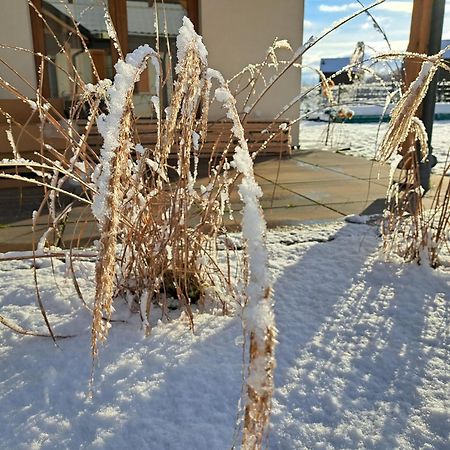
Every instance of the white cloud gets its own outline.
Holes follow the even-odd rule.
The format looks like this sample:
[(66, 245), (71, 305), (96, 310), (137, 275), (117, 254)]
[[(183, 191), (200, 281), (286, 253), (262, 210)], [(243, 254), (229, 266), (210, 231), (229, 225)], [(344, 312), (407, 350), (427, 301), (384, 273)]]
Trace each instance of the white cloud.
[(342, 12), (347, 11), (352, 9), (356, 9), (361, 6), (358, 3), (354, 2), (350, 3), (341, 5), (328, 5), (320, 4), (319, 7), (319, 11), (324, 12)]
[[(386, 27), (390, 26), (392, 22), (390, 17), (381, 16), (377, 16), (376, 21), (381, 28), (385, 31), (389, 29)], [(360, 29), (364, 31), (372, 30), (376, 29), (375, 23), (372, 19), (368, 17), (366, 21), (360, 26)]]
[(444, 18), (443, 37), (443, 39), (450, 39), (450, 1), (448, 0), (446, 2), (446, 8)]
[[(372, 11), (382, 11), (411, 13), (413, 5), (413, 0), (407, 0), (403, 1), (399, 0), (386, 0), (386, 2), (379, 5), (372, 9)], [(362, 9), (362, 7), (359, 3), (354, 2), (338, 5), (331, 5), (319, 4), (319, 11), (324, 12), (334, 13), (339, 12), (346, 12), (346, 11)], [(366, 2), (367, 7), (371, 2)]]
[(313, 28), (314, 25), (312, 21), (308, 20), (304, 20), (304, 29), (309, 29)]
[(413, 1), (391, 1), (387, 0), (386, 2), (374, 8), (374, 10), (381, 10), (393, 12), (398, 12), (411, 13), (412, 11), (413, 5)]

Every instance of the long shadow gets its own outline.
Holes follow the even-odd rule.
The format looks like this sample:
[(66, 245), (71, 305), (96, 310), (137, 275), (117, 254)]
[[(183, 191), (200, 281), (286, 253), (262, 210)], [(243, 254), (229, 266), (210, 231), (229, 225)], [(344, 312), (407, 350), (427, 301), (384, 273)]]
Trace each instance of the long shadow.
[[(297, 311), (290, 311), (291, 304), (278, 302), (277, 315), (284, 328), (280, 330), (278, 356), (286, 357), (276, 379), (277, 390), (271, 449), (303, 448), (377, 448), (447, 448), (450, 419), (445, 412), (445, 370), (431, 372), (430, 366), (438, 364), (445, 367), (445, 331), (449, 325), (449, 318), (445, 311), (445, 294), (448, 290), (447, 281), (429, 269), (410, 265), (398, 266), (379, 262), (375, 255), (370, 256), (370, 247), (376, 248), (377, 239), (366, 235), (363, 252), (358, 259), (358, 243), (350, 238), (338, 243), (346, 230), (342, 229), (332, 243), (314, 247), (292, 268), (292, 272), (302, 274), (296, 282), (299, 302)], [(310, 276), (311, 266), (316, 259), (325, 261), (327, 252), (330, 266), (340, 266), (339, 272), (330, 267), (323, 268), (323, 272), (329, 272), (323, 280), (324, 287)], [(346, 246), (345, 255), (353, 241), (355, 248), (353, 262), (343, 261), (339, 253)], [(346, 274), (347, 283), (340, 279), (330, 280), (336, 272)], [(284, 290), (285, 276), (277, 281), (277, 288)], [(323, 305), (313, 304), (318, 297)], [(329, 283), (336, 289), (329, 293)], [(427, 333), (434, 337), (427, 340)]]
[[(0, 405), (1, 410), (0, 433), (6, 448), (29, 448), (33, 445), (43, 448), (79, 448), (86, 446), (109, 448), (137, 448), (142, 438), (143, 449), (151, 442), (153, 448), (176, 448), (215, 449), (226, 448), (233, 433), (235, 410), (239, 396), (241, 351), (234, 341), (240, 334), (239, 320), (214, 318), (214, 329), (199, 319), (197, 335), (193, 336), (185, 324), (173, 324), (157, 327), (150, 339), (136, 341), (139, 328), (118, 325), (114, 327), (107, 343), (101, 350), (93, 400), (86, 401), (90, 369), (89, 358), (89, 316), (87, 312), (72, 320), (85, 325), (78, 330), (80, 337), (60, 342), (61, 350), (55, 349), (49, 340), (44, 344), (36, 338), (24, 338), (14, 337), (2, 343), (3, 358), (10, 363), (1, 366)], [(13, 297), (20, 297), (24, 311), (33, 301), (34, 293), (18, 287)], [(32, 398), (27, 397), (28, 392), (33, 392)], [(209, 419), (205, 424), (205, 410)], [(175, 440), (182, 434), (182, 441)], [(70, 331), (77, 331), (74, 325)]]
[[(293, 266), (273, 268), (279, 275), (275, 287), (276, 313), (279, 330), (277, 354), (278, 363), (271, 443), (272, 449), (331, 448), (411, 448), (429, 445), (439, 448), (447, 431), (445, 409), (436, 407), (445, 396), (445, 381), (429, 372), (430, 361), (440, 359), (449, 318), (441, 294), (448, 291), (447, 280), (424, 268), (380, 264), (373, 254), (378, 244), (376, 228), (358, 225), (345, 225), (330, 239), (319, 230), (310, 243), (295, 246), (295, 236), (277, 246)], [(81, 309), (67, 331), (79, 331), (80, 337), (60, 342), (61, 351), (36, 338), (9, 337), (0, 342), (0, 350), (5, 363), (0, 366), (0, 434), (4, 448), (70, 449), (75, 448), (137, 448), (215, 450), (230, 448), (241, 382), (241, 349), (234, 340), (241, 335), (239, 319), (198, 315), (196, 332), (192, 334), (186, 323), (176, 322), (155, 327), (150, 338), (139, 338), (139, 324), (115, 324), (105, 346), (101, 348), (92, 401), (86, 398), (90, 369), (89, 314)], [(26, 306), (33, 294), (18, 287), (14, 297), (22, 298), (23, 310), (15, 313), (27, 315)], [(414, 428), (421, 409), (430, 409), (426, 423)], [(55, 290), (53, 302), (57, 304), (58, 294)]]
[[(34, 446), (44, 449), (77, 448), (109, 448), (202, 449), (208, 450), (229, 448), (235, 425), (236, 409), (240, 395), (242, 351), (235, 341), (241, 334), (239, 319), (202, 316), (197, 317), (196, 334), (191, 334), (186, 323), (172, 323), (155, 327), (151, 338), (139, 338), (139, 326), (115, 324), (106, 344), (100, 351), (99, 367), (96, 372), (93, 400), (86, 400), (90, 370), (89, 313), (82, 310), (73, 316), (73, 323), (61, 331), (57, 326), (55, 331), (79, 332), (79, 337), (60, 342), (61, 350), (54, 348), (50, 340), (45, 343), (36, 338), (12, 337), (2, 342), (3, 358), (9, 363), (0, 366), (0, 435), (6, 448), (30, 448)], [(23, 308), (33, 303), (34, 292), (19, 289), (12, 297), (22, 297)], [(283, 365), (288, 364), (289, 355), (279, 352)], [(350, 281), (342, 280), (342, 291), (348, 287)], [(57, 303), (58, 292), (53, 290), (53, 303)], [(320, 296), (311, 298), (312, 303), (319, 304)], [(356, 258), (358, 266), (362, 264), (362, 258)], [(28, 392), (33, 392), (32, 398), (27, 397)], [(13, 303), (4, 298), (4, 304)], [(327, 306), (318, 306), (325, 312)], [(311, 329), (311, 336), (318, 329)]]
[[(332, 315), (333, 309), (339, 303), (341, 298), (353, 285), (353, 280), (364, 266), (368, 254), (376, 249), (378, 243), (359, 234), (355, 235), (351, 230), (351, 226), (345, 225), (323, 243), (318, 235), (318, 243), (313, 241), (311, 245), (302, 250), (294, 265), (284, 269), (282, 276), (277, 279), (274, 288), (276, 323), (296, 323), (295, 327), (283, 327), (278, 338), (279, 342), (277, 349), (278, 368), (276, 373), (277, 381), (284, 380), (293, 366), (297, 353), (294, 348), (302, 349), (315, 335), (323, 324), (327, 324), (333, 319)], [(298, 305), (293, 309), (293, 301), (282, 301), (286, 298), (292, 297), (298, 300)], [(368, 229), (368, 233), (375, 234), (375, 229)], [(349, 246), (355, 249), (351, 254), (348, 250)]]

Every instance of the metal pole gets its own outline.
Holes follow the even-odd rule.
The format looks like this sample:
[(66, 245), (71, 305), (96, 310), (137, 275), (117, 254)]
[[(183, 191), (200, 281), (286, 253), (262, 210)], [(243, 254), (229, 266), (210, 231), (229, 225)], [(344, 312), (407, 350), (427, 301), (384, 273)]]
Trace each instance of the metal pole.
[[(425, 191), (428, 191), (430, 187), (430, 177), (431, 169), (436, 163), (436, 158), (432, 153), (431, 139), (432, 135), (435, 109), (437, 86), (437, 76), (429, 86), (427, 94), (424, 99), (422, 105), (422, 117), (428, 136), (429, 154), (425, 161), (419, 165), (419, 169), (421, 184)], [(445, 7), (445, 0), (434, 0), (432, 8), (430, 32), (428, 44), (427, 54), (432, 55), (437, 54), (441, 49), (441, 45), (443, 26)]]

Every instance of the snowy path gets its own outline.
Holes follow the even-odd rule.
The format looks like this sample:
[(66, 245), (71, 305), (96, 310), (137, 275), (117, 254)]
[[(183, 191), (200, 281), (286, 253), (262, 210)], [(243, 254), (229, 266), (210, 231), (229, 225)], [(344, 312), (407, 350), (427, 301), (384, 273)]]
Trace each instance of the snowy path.
[[(280, 342), (277, 349), (276, 391), (270, 449), (396, 448), (405, 449), (446, 449), (450, 438), (449, 302), (450, 284), (449, 266), (434, 271), (422, 266), (382, 263), (377, 256), (377, 227), (338, 223), (269, 233), (271, 268), (275, 277), (276, 316)], [(143, 338), (137, 318), (121, 314), (129, 323), (115, 323), (107, 344), (101, 350), (93, 400), (86, 400), (90, 366), (89, 351), (89, 313), (82, 307), (65, 276), (65, 264), (59, 261), (54, 269), (60, 288), (54, 287), (51, 267), (38, 269), (43, 288), (43, 299), (58, 333), (77, 333), (78, 337), (61, 341), (59, 350), (48, 339), (16, 336), (4, 327), (0, 327), (0, 432), (2, 449), (63, 449), (95, 448), (112, 449), (135, 448), (201, 450), (227, 449), (231, 446), (241, 379), (240, 325), (238, 319), (205, 314), (197, 316), (195, 334), (190, 333), (184, 321), (156, 325), (150, 338)], [(30, 328), (43, 330), (41, 318), (35, 306), (31, 272), (28, 263), (0, 263), (0, 313)], [(82, 290), (92, 294), (92, 284), (87, 280)], [(85, 271), (88, 275), (93, 267), (85, 263)]]

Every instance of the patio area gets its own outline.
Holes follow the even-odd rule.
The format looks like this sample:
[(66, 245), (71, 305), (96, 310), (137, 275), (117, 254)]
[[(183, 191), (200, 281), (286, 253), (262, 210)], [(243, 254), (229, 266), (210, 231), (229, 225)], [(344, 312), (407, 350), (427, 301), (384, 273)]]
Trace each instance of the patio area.
[[(255, 164), (256, 177), (264, 193), (262, 201), (266, 219), (270, 228), (334, 220), (353, 214), (375, 214), (383, 211), (389, 174), (389, 166), (380, 167), (378, 163), (340, 153), (320, 150), (301, 150), (294, 153), (292, 157), (267, 159)], [(0, 216), (0, 252), (27, 250), (32, 249), (33, 237), (31, 226), (31, 212), (39, 207), (41, 196), (41, 190), (29, 187), (17, 188), (7, 186), (8, 180), (0, 180)], [(97, 228), (89, 207), (79, 207), (74, 209), (65, 228), (64, 237), (66, 244), (76, 237), (78, 244), (85, 244), (95, 239)], [(233, 220), (227, 220), (228, 225), (238, 225), (240, 219), (238, 198), (236, 194), (231, 197), (233, 207), (236, 211)], [(45, 230), (47, 219), (44, 215), (39, 218), (34, 239), (38, 239)]]

